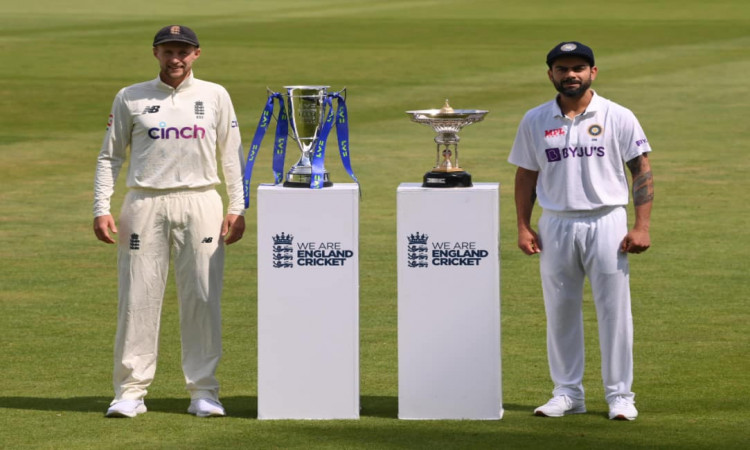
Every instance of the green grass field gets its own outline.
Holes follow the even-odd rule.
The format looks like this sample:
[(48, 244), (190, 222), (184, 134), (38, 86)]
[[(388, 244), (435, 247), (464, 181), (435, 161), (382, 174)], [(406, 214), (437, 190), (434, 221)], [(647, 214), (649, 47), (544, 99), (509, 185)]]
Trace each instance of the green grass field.
[[(745, 0), (671, 0), (564, 4), (550, 0), (258, 1), (227, 0), (101, 3), (89, 0), (1, 2), (0, 131), (0, 253), (2, 257), (0, 311), (0, 447), (7, 448), (630, 448), (747, 448), (750, 437), (750, 344), (748, 302), (750, 274), (750, 197), (747, 111), (750, 104), (750, 6)], [(171, 281), (164, 303), (159, 368), (147, 399), (148, 413), (133, 420), (107, 420), (102, 416), (112, 396), (110, 374), (116, 310), (116, 249), (97, 242), (90, 227), (94, 167), (112, 100), (121, 87), (155, 77), (158, 69), (149, 45), (159, 27), (176, 22), (191, 26), (200, 35), (203, 53), (195, 68), (197, 77), (223, 84), (233, 97), (247, 150), (269, 87), (276, 90), (287, 84), (325, 84), (348, 90), (353, 164), (363, 187), (360, 220), (361, 421), (258, 421), (256, 389), (256, 209), (250, 205), (246, 239), (229, 248), (223, 301), (224, 357), (219, 373), (228, 418), (203, 421), (185, 413), (188, 403), (181, 372), (175, 289)], [(532, 409), (547, 400), (551, 389), (546, 362), (544, 316), (537, 261), (517, 251), (512, 187), (514, 168), (505, 162), (519, 121), (526, 110), (553, 97), (543, 57), (556, 42), (574, 39), (591, 44), (597, 55), (597, 92), (635, 111), (649, 137), (657, 192), (652, 221), (652, 249), (631, 259), (636, 362), (634, 387), (641, 416), (633, 423), (607, 421), (600, 378), (596, 321), (590, 296), (586, 296), (588, 414), (556, 419), (532, 417)], [(400, 182), (419, 181), (433, 161), (432, 131), (407, 119), (406, 110), (439, 107), (447, 97), (455, 108), (491, 110), (485, 121), (462, 131), (461, 162), (478, 182), (501, 182), (502, 327), (504, 419), (500, 421), (401, 421), (397, 420), (396, 245), (396, 188)], [(254, 184), (271, 182), (269, 138), (256, 165)], [(347, 179), (332, 151), (326, 164), (336, 183)], [(125, 190), (123, 172), (112, 204), (117, 212)]]

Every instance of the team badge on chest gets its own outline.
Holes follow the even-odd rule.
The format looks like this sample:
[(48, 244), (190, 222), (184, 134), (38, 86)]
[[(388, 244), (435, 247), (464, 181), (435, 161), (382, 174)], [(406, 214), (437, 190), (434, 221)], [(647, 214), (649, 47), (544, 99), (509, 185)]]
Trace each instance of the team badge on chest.
[(593, 125), (592, 125), (588, 128), (588, 132), (590, 135), (595, 137), (601, 135), (603, 131), (603, 127), (601, 125), (595, 124)]

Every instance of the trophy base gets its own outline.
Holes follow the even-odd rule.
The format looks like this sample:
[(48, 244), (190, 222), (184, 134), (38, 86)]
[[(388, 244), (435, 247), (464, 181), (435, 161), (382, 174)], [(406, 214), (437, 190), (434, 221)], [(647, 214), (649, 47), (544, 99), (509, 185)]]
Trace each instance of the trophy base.
[(467, 172), (463, 171), (443, 172), (432, 171), (425, 174), (423, 180), (423, 187), (434, 188), (465, 187), (472, 187), (471, 175)]
[[(288, 173), (286, 179), (283, 184), (284, 187), (299, 188), (309, 188), (312, 180), (312, 175), (309, 173)], [(325, 172), (323, 176), (323, 187), (330, 187), (334, 185), (330, 180), (329, 173)]]

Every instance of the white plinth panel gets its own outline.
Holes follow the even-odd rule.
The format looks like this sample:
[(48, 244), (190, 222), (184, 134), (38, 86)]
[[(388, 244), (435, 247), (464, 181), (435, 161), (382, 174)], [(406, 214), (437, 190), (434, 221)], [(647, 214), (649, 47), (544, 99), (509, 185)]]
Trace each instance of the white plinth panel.
[(477, 183), (471, 188), (423, 188), (417, 183), (402, 183), (397, 190), (399, 410), (399, 419), (458, 419), (497, 420), (503, 416), (501, 381), (500, 317), (499, 199), (499, 185), (495, 183)]
[(259, 186), (257, 203), (258, 230), (258, 419), (359, 419), (359, 338), (358, 215), (359, 195), (357, 184), (345, 183), (318, 190), (272, 186)]

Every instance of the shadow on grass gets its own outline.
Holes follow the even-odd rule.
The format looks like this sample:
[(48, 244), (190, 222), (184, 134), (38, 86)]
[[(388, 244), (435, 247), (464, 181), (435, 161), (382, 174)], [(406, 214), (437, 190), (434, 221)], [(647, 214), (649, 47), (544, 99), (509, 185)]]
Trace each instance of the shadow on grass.
[[(81, 397), (59, 398), (17, 397), (0, 397), (0, 408), (27, 410), (48, 411), (89, 412), (99, 412), (103, 414), (108, 409), (112, 397)], [(231, 416), (252, 418), (257, 417), (257, 397), (253, 396), (222, 397), (222, 402)], [(149, 412), (155, 412), (185, 414), (190, 402), (188, 397), (180, 398), (153, 398), (147, 397), (145, 401)]]
[[(0, 408), (46, 411), (91, 412), (105, 413), (111, 401), (111, 397), (80, 397), (58, 398), (20, 397), (0, 397)], [(394, 396), (362, 396), (360, 400), (361, 408), (361, 416), (366, 417), (389, 418), (396, 419), (398, 415), (398, 398)], [(257, 419), (257, 396), (229, 396), (220, 398), (230, 417)], [(189, 398), (150, 398), (146, 397), (146, 404), (150, 412), (185, 414), (189, 403)], [(507, 411), (532, 411), (533, 407), (526, 405), (506, 404), (502, 406)]]

